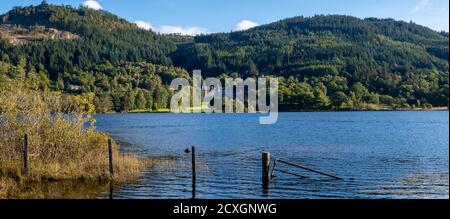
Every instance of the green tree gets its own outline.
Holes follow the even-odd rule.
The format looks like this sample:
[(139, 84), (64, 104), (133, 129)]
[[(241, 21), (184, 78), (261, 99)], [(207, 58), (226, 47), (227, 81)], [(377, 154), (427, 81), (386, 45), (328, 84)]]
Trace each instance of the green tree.
[(60, 76), (59, 76), (56, 83), (56, 90), (60, 91), (64, 91), (65, 90), (65, 86), (63, 78)]
[(94, 102), (96, 110), (99, 113), (103, 113), (110, 112), (113, 110), (114, 106), (112, 97), (109, 94), (105, 93), (104, 94), (98, 95), (95, 97)]
[(144, 109), (146, 108), (147, 100), (144, 93), (141, 89), (138, 89), (136, 95), (135, 101), (135, 105), (137, 109)]
[(10, 72), (10, 76), (15, 79), (19, 79), (18, 80), (23, 82), (26, 78), (26, 60), (24, 57), (20, 57), (17, 65), (15, 66), (11, 66), (12, 68)]
[(164, 87), (160, 86), (159, 85), (156, 89), (155, 87), (153, 98), (153, 109), (156, 110), (163, 109), (168, 107), (169, 97), (169, 92)]
[(328, 109), (331, 104), (331, 102), (329, 98), (326, 94), (326, 88), (322, 85), (324, 84), (318, 84), (314, 89), (314, 108), (319, 109)]
[(141, 91), (143, 91), (146, 102), (145, 108), (148, 109), (152, 109), (153, 107), (153, 96), (151, 92), (148, 90), (144, 89)]
[(123, 95), (120, 99), (121, 105), (120, 111), (124, 111), (125, 112), (130, 111), (135, 109), (135, 96), (134, 92), (130, 89), (126, 91), (125, 91)]
[(331, 98), (331, 103), (334, 109), (338, 110), (341, 109), (345, 108), (346, 102), (347, 104), (349, 100), (347, 96), (344, 92), (340, 91), (338, 91), (334, 93)]

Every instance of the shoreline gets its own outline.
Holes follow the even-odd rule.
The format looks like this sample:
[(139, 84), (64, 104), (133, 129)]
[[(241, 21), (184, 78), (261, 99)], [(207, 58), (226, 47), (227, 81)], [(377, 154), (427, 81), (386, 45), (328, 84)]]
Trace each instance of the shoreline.
[[(395, 109), (391, 108), (379, 109), (361, 109), (359, 110), (355, 109), (351, 109), (345, 110), (347, 109), (337, 110), (280, 110), (277, 112), (284, 113), (307, 112), (319, 112), (317, 113), (324, 112), (405, 112), (412, 111), (410, 112), (417, 111), (449, 111), (448, 107), (433, 107), (431, 108), (399, 108)], [(169, 109), (165, 109), (163, 110), (154, 111), (152, 110), (135, 110), (123, 112), (111, 112), (97, 113), (94, 115), (105, 114), (175, 114), (169, 111)], [(203, 113), (205, 112), (201, 112), (199, 113)], [(188, 114), (190, 113), (185, 113)]]

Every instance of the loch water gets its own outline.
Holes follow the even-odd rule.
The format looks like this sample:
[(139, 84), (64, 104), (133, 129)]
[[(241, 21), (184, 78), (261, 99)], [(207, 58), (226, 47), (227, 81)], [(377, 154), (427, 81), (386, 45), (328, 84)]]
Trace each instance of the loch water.
[[(96, 115), (96, 128), (109, 133), (121, 144), (121, 150), (133, 152), (143, 156), (173, 158), (143, 172), (142, 178), (121, 188), (114, 190), (114, 198), (172, 198), (179, 199), (192, 197), (191, 170), (191, 155), (184, 150), (195, 144), (197, 165), (196, 198), (235, 198), (240, 199), (255, 198), (306, 199), (329, 198), (369, 198), (373, 199), (388, 198), (449, 198), (449, 111), (402, 111), (400, 112), (305, 112), (279, 113), (278, 122), (272, 125), (259, 125), (260, 114), (164, 114), (151, 113), (131, 114), (104, 114)], [(280, 159), (339, 176), (343, 180), (336, 180), (278, 163), (276, 168), (308, 176), (305, 179), (275, 171), (276, 176), (271, 182), (268, 189), (263, 189), (261, 181), (261, 154), (264, 150), (270, 152), (272, 160)], [(109, 194), (105, 193), (99, 198), (108, 198)]]

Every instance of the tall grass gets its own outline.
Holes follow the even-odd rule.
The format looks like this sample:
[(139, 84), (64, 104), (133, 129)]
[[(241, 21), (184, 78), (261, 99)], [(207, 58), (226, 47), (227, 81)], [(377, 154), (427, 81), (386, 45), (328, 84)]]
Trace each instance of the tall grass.
[[(59, 94), (13, 88), (0, 91), (0, 183), (0, 191), (7, 193), (6, 187), (11, 185), (12, 180), (19, 183), (30, 182), (71, 180), (108, 181), (113, 179), (109, 176), (107, 142), (109, 138), (107, 134), (95, 130), (92, 125), (95, 122), (90, 115), (93, 110), (89, 95), (76, 97), (72, 96), (63, 96)], [(114, 171), (113, 181), (122, 182), (138, 177), (141, 170), (146, 167), (146, 162), (134, 155), (119, 152), (117, 144), (113, 143)], [(28, 133), (29, 151), (29, 172), (25, 175), (23, 171), (23, 145), (24, 133)]]

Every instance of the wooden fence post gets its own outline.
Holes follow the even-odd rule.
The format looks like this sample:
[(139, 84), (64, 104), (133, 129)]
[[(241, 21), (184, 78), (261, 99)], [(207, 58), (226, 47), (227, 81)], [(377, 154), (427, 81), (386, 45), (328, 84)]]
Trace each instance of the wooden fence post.
[(193, 200), (195, 198), (196, 190), (196, 168), (195, 151), (195, 146), (192, 146), (191, 152), (192, 158), (192, 196)]
[(270, 153), (268, 152), (263, 152), (262, 155), (262, 176), (263, 186), (264, 188), (268, 188), (270, 180)]
[(114, 174), (113, 165), (113, 158), (112, 147), (112, 143), (111, 139), (108, 139), (108, 145), (109, 161), (109, 165), (110, 177), (112, 178)]
[(24, 151), (23, 155), (24, 163), (24, 174), (27, 175), (29, 171), (28, 170), (28, 135), (26, 132), (24, 135)]

